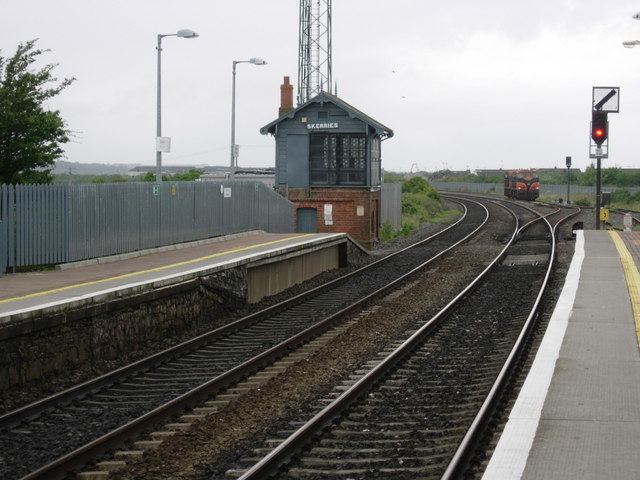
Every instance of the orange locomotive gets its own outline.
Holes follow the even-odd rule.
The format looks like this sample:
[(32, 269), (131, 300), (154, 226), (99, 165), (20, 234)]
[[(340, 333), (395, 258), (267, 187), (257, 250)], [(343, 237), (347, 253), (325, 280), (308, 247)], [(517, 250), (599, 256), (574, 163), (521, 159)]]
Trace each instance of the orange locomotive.
[(538, 198), (540, 186), (539, 178), (535, 170), (514, 170), (506, 172), (504, 180), (504, 196), (524, 200), (534, 200)]

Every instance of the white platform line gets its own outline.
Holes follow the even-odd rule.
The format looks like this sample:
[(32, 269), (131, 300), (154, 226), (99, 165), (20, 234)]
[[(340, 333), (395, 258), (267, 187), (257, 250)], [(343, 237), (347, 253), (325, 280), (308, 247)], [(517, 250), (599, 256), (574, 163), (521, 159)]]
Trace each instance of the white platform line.
[(563, 288), (532, 366), (510, 414), (506, 425), (483, 476), (483, 480), (515, 480), (521, 478), (532, 446), (550, 384), (571, 313), (579, 283), (581, 268), (585, 256), (584, 243), (584, 232), (580, 230), (577, 234), (574, 254), (567, 274)]

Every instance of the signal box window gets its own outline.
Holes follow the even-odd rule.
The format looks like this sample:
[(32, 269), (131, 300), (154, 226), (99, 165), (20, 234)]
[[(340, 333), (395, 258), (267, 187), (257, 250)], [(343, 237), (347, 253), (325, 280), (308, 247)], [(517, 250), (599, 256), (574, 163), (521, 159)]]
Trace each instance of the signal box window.
[(361, 134), (311, 134), (310, 139), (310, 185), (366, 185), (366, 136)]

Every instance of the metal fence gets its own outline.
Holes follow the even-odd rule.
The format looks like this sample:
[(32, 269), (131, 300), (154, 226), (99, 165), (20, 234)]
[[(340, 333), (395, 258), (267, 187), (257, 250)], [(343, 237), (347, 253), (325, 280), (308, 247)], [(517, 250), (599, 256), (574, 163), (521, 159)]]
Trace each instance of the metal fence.
[(149, 183), (78, 185), (29, 185), (19, 186), (1, 185), (0, 190), (0, 273), (8, 268), (68, 262), (133, 251), (257, 229), (273, 232), (292, 232), (294, 228), (294, 213), (293, 204), (260, 182), (237, 181), (233, 182), (165, 182), (159, 186)]
[(402, 183), (389, 183), (387, 184), (383, 184), (381, 190), (381, 224), (389, 224), (395, 231), (402, 227)]
[[(502, 194), (504, 187), (502, 183), (473, 183), (451, 182), (431, 182), (432, 186), (438, 190), (474, 193), (497, 193)], [(542, 183), (540, 191), (540, 195), (551, 195), (565, 198), (567, 190), (567, 185), (555, 185)], [(571, 193), (595, 195), (596, 186), (591, 186), (571, 185), (570, 189)], [(626, 190), (633, 194), (640, 191), (640, 187), (626, 187), (608, 186), (604, 185), (601, 190), (611, 192), (619, 190)]]

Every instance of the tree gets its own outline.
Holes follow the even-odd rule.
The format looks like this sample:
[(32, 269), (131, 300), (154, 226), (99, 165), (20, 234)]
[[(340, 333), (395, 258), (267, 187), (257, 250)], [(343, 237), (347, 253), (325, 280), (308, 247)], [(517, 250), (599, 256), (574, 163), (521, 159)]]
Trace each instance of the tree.
[(403, 183), (402, 188), (402, 193), (420, 194), (438, 200), (439, 196), (437, 192), (426, 180), (421, 177), (415, 176)]
[(187, 172), (182, 173), (178, 173), (169, 178), (170, 180), (177, 181), (194, 181), (199, 179), (202, 174), (201, 170), (192, 169)]
[[(187, 172), (179, 173), (172, 175), (163, 175), (162, 177), (163, 181), (194, 181), (200, 178), (202, 171), (196, 169), (192, 169)], [(146, 172), (140, 179), (140, 181), (145, 182), (156, 182), (156, 176), (154, 172)]]
[(67, 77), (59, 83), (52, 73), (57, 64), (48, 64), (38, 70), (33, 65), (40, 55), (49, 51), (35, 48), (36, 40), (20, 43), (13, 57), (7, 58), (0, 56), (0, 183), (49, 183), (52, 179), (50, 172), (56, 160), (63, 155), (63, 145), (69, 141), (71, 132), (67, 128), (58, 110), (47, 110), (44, 103), (69, 86), (76, 79)]

